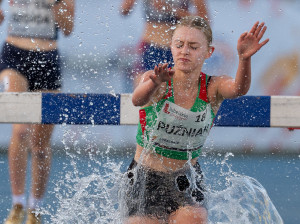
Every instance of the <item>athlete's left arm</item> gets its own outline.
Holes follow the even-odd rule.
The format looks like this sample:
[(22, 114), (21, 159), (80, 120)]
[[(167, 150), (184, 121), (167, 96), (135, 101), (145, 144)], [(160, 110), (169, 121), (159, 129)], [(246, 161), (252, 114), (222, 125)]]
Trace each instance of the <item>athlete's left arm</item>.
[(195, 7), (196, 11), (197, 12), (192, 12), (188, 10), (180, 8), (176, 9), (176, 14), (179, 19), (184, 17), (193, 15), (195, 16), (199, 16), (203, 18), (208, 21), (209, 21), (209, 17), (208, 13), (207, 4), (206, 0), (194, 0), (192, 1)]
[(196, 10), (196, 15), (201, 17), (208, 21), (209, 23), (210, 21), (210, 17), (208, 12), (209, 10), (208, 11), (207, 1), (205, 0), (193, 0)]
[(125, 16), (129, 15), (131, 13), (134, 6), (136, 2), (136, 0), (123, 0), (122, 5), (121, 3), (120, 13)]
[(4, 15), (3, 11), (1, 7), (2, 0), (0, 0), (0, 23), (1, 25), (4, 19)]
[(238, 41), (237, 47), (239, 58), (239, 62), (237, 71), (235, 79), (225, 76), (218, 77), (217, 92), (219, 96), (222, 96), (222, 98), (235, 98), (246, 94), (250, 88), (251, 80), (251, 57), (265, 45), (270, 39), (263, 40), (260, 44), (260, 42), (266, 30), (266, 27), (264, 23), (259, 24), (259, 22), (256, 22), (249, 32), (244, 32), (240, 37)]
[(75, 1), (75, 0), (61, 0), (59, 1), (53, 5), (53, 9), (55, 20), (59, 28), (61, 29), (65, 36), (66, 36), (70, 35), (73, 30), (74, 24)]

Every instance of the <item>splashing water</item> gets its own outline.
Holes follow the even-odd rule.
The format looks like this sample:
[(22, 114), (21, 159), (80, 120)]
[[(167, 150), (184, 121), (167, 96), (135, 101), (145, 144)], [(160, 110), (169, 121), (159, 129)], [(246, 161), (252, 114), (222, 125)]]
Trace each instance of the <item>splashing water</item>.
[[(74, 136), (70, 135), (72, 141), (77, 148), (74, 152), (66, 152), (68, 159), (70, 159), (72, 169), (66, 172), (55, 184), (54, 192), (49, 192), (56, 196), (56, 209), (50, 207), (43, 209), (41, 213), (51, 217), (51, 223), (107, 223), (118, 224), (122, 223), (122, 209), (123, 204), (119, 197), (119, 190), (123, 188), (122, 183), (123, 172), (121, 171), (124, 164), (125, 159), (114, 160), (110, 152), (113, 148), (108, 145), (106, 150), (100, 150), (97, 156), (84, 152), (89, 156), (83, 161), (84, 153), (81, 147), (74, 140)], [(208, 224), (251, 223), (279, 224), (283, 223), (281, 218), (263, 186), (256, 180), (250, 177), (237, 174), (231, 170), (231, 166), (227, 159), (234, 154), (228, 153), (218, 162), (215, 158), (212, 162), (207, 158), (199, 158), (205, 160), (203, 168), (205, 178), (207, 194), (205, 193), (207, 199), (208, 217)], [(211, 170), (209, 166), (213, 166), (215, 170)], [(85, 150), (92, 151), (85, 146)], [(69, 146), (65, 142), (67, 150)], [(144, 192), (140, 192), (142, 196)]]
[[(48, 223), (108, 223), (117, 224), (122, 223), (120, 220), (118, 204), (118, 191), (120, 187), (119, 183), (123, 174), (121, 171), (123, 164), (123, 160), (114, 158), (114, 149), (108, 144), (104, 150), (99, 148), (95, 140), (90, 139), (96, 135), (92, 131), (79, 128), (74, 130), (69, 130), (65, 132), (63, 141), (67, 162), (65, 163), (59, 180), (55, 182), (55, 186), (53, 192), (48, 192), (55, 196), (56, 205), (41, 210), (42, 214), (50, 217), (51, 221)], [(80, 137), (78, 135), (79, 131)]]
[(256, 180), (253, 178), (245, 176), (235, 176), (228, 178), (228, 180), (231, 186), (222, 191), (213, 192), (208, 195), (208, 203), (209, 223), (214, 224), (222, 223), (223, 224), (239, 223), (243, 223), (247, 224), (250, 223), (279, 224), (283, 223), (282, 219), (276, 209), (262, 185)]
[[(98, 162), (95, 158), (84, 167), (79, 167), (78, 157), (76, 158), (72, 158), (71, 166), (73, 167), (73, 171), (68, 171), (60, 181), (56, 182), (54, 192), (58, 205), (56, 211), (42, 211), (46, 214), (51, 216), (51, 223), (121, 223), (118, 210), (118, 199), (119, 181), (122, 177), (121, 168), (122, 163), (118, 163), (111, 161), (108, 159), (104, 162)], [(86, 174), (80, 170), (89, 168), (92, 173), (90, 174)]]
[(206, 196), (208, 200), (207, 206), (208, 210), (208, 224), (229, 224), (233, 223), (248, 224), (256, 223), (254, 224), (282, 224), (283, 220), (276, 209), (263, 186), (258, 181), (251, 177), (238, 174), (232, 171), (230, 163), (228, 162), (229, 158), (235, 156), (231, 153), (226, 153), (224, 159), (221, 154), (218, 155), (222, 160), (220, 162), (216, 159), (212, 162), (207, 162), (209, 166), (216, 166), (217, 168), (215, 172), (218, 173), (215, 177), (210, 176), (206, 176), (209, 183), (207, 187), (208, 192)]

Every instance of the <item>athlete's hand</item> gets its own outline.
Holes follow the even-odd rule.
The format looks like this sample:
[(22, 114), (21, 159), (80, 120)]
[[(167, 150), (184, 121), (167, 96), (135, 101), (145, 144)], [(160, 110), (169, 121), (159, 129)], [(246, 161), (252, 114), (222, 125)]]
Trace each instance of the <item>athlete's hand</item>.
[(162, 64), (164, 65), (160, 64), (154, 68), (154, 73), (150, 74), (149, 78), (156, 84), (159, 85), (164, 82), (171, 80), (175, 72), (174, 70), (168, 68), (168, 63), (167, 63)]
[(262, 47), (270, 40), (268, 39), (264, 40), (263, 42), (259, 43), (263, 36), (267, 28), (263, 21), (260, 25), (259, 22), (256, 22), (249, 32), (246, 32), (241, 35), (238, 41), (237, 48), (239, 56), (240, 59), (245, 60), (243, 59), (248, 59), (258, 51)]

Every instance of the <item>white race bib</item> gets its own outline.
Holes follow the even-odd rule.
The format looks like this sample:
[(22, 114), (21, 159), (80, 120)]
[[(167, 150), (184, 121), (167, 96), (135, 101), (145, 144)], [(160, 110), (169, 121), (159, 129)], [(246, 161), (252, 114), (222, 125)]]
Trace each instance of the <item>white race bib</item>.
[(211, 126), (212, 122), (211, 109), (211, 105), (207, 104), (206, 108), (200, 112), (193, 112), (166, 100), (161, 110), (159, 113), (153, 130), (150, 134), (150, 138), (153, 142), (155, 146), (171, 150), (180, 151), (193, 151), (198, 149), (202, 147), (209, 133)]

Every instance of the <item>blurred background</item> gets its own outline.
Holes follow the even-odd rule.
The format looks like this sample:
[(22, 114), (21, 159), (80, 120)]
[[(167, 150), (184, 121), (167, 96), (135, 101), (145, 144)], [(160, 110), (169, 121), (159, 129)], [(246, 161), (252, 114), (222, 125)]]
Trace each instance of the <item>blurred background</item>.
[[(248, 95), (300, 95), (300, 70), (299, 66), (300, 58), (300, 1), (294, 0), (230, 0), (226, 1), (216, 0), (208, 0), (208, 7), (212, 22), (215, 50), (214, 54), (205, 64), (204, 71), (211, 75), (228, 74), (234, 78), (238, 59), (236, 48), (237, 39), (244, 31), (249, 30), (256, 21), (264, 21), (268, 28), (265, 37), (270, 38), (270, 42), (257, 54), (252, 58), (252, 84)], [(119, 12), (120, 0), (101, 1), (97, 0), (76, 0), (75, 29), (73, 34), (67, 38), (59, 37), (59, 46), (63, 62), (63, 92), (70, 93), (131, 93), (133, 89), (132, 71), (139, 58), (137, 49), (143, 29), (144, 22), (141, 5), (139, 1), (129, 17), (122, 17)], [(264, 186), (275, 206), (286, 223), (300, 223), (299, 211), (300, 207), (300, 130), (291, 131), (286, 128), (233, 128), (213, 127), (205, 146), (204, 153), (219, 157), (229, 152), (234, 154), (227, 162), (232, 164), (232, 169), (237, 172), (254, 177)], [(104, 156), (103, 152), (109, 148), (109, 155), (127, 160), (133, 155), (135, 142), (136, 126), (83, 126), (79, 125), (65, 126), (56, 126), (52, 141), (54, 154), (54, 163), (59, 167), (58, 160), (67, 163), (70, 153), (78, 158), (85, 155)], [(10, 206), (9, 185), (7, 166), (7, 147), (10, 140), (11, 124), (0, 124), (0, 219), (5, 214)], [(57, 177), (56, 168), (63, 172), (70, 172), (65, 169), (54, 167), (52, 171), (52, 181), (48, 186), (54, 188), (53, 181)], [(0, 41), (4, 42), (7, 24), (5, 22), (0, 28)], [(48, 201), (54, 201), (58, 198), (50, 194)], [(2, 4), (4, 11), (8, 8), (5, 0)]]

